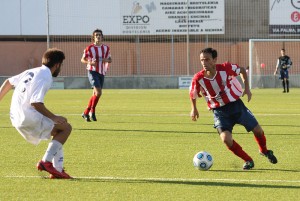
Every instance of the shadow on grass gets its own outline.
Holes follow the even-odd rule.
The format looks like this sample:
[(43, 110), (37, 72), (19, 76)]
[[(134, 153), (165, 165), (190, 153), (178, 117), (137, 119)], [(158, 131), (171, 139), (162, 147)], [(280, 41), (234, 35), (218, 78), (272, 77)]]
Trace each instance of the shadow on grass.
[[(119, 124), (146, 124), (155, 125), (153, 124), (162, 125), (192, 125), (207, 126), (211, 126), (213, 129), (213, 117), (212, 119), (212, 123), (202, 123), (201, 121), (197, 122), (192, 122), (192, 119), (189, 123), (177, 122), (132, 122), (122, 121), (110, 122), (108, 123)], [(262, 127), (281, 127), (296, 128), (300, 128), (300, 125), (291, 125), (283, 124), (285, 125), (273, 124), (261, 124)]]
[[(211, 130), (213, 131), (184, 131), (158, 130), (150, 130), (138, 129), (134, 130), (130, 129), (126, 130), (127, 129), (112, 129), (94, 128), (73, 128), (73, 130), (88, 131), (102, 131), (121, 132), (137, 132), (156, 133), (166, 133), (175, 134), (173, 133), (182, 134), (217, 134), (217, 131), (214, 129)], [(299, 136), (299, 134), (287, 134), (289, 133), (281, 134), (272, 134), (268, 133), (268, 135), (276, 135), (283, 136), (281, 135), (288, 136)], [(246, 131), (242, 133), (240, 132), (235, 132), (232, 134), (237, 135), (250, 135), (253, 133), (247, 133)]]
[(216, 131), (212, 132), (190, 131), (181, 131), (159, 130), (140, 130), (133, 130), (117, 129), (100, 129), (102, 128), (94, 129), (78, 129), (74, 128), (73, 130), (88, 131), (104, 131), (121, 132), (138, 132), (155, 133), (174, 133), (179, 133), (196, 134), (216, 134)]
[[(111, 122), (109, 123), (124, 124), (130, 124), (134, 123), (141, 124), (147, 124), (154, 125), (152, 124), (165, 125), (179, 125), (177, 124), (184, 125), (193, 125), (198, 124), (199, 126), (203, 125), (205, 126), (209, 126), (213, 127), (213, 123), (202, 123), (200, 120), (197, 124), (197, 122), (193, 122), (191, 121), (190, 123), (174, 122), (142, 122)], [(290, 125), (284, 124), (286, 125), (273, 124), (275, 125), (269, 124), (261, 124), (261, 126), (272, 127), (291, 127), (300, 128), (300, 125)]]
[(242, 188), (240, 187), (249, 188), (265, 188), (286, 189), (300, 189), (300, 186), (292, 185), (277, 185), (278, 181), (271, 182), (273, 183), (271, 184), (258, 184), (259, 182), (263, 183), (267, 183), (267, 180), (266, 182), (262, 181), (236, 182), (232, 181), (233, 182), (229, 182), (225, 180), (219, 180), (209, 181), (209, 179), (206, 181), (185, 180), (167, 179), (142, 179), (134, 178), (136, 179), (130, 178), (113, 178), (109, 179), (103, 178), (75, 178), (71, 180), (73, 181), (86, 182), (105, 182), (126, 183), (134, 183), (155, 184), (165, 184), (186, 185), (208, 186), (227, 187), (237, 187)]

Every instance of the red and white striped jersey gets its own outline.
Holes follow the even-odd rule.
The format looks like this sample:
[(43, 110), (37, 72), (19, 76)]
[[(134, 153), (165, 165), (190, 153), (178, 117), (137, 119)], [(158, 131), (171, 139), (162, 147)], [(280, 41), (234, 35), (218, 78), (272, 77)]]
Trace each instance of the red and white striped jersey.
[(204, 77), (204, 70), (202, 70), (196, 74), (193, 78), (190, 88), (190, 97), (193, 99), (203, 96), (205, 99), (209, 108), (211, 109), (220, 107), (225, 105), (231, 102), (233, 102), (239, 99), (243, 92), (242, 86), (236, 78), (240, 73), (240, 67), (235, 64), (225, 63), (223, 64), (216, 64), (216, 74), (212, 79)]
[(110, 55), (110, 50), (109, 46), (103, 44), (100, 46), (96, 46), (95, 44), (91, 44), (84, 50), (83, 57), (89, 61), (96, 61), (97, 63), (97, 65), (96, 66), (92, 66), (88, 64), (87, 65), (87, 70), (95, 71), (101, 74), (105, 75), (109, 67), (109, 63), (107, 62), (102, 62), (103, 57), (104, 58), (108, 58), (112, 55)]

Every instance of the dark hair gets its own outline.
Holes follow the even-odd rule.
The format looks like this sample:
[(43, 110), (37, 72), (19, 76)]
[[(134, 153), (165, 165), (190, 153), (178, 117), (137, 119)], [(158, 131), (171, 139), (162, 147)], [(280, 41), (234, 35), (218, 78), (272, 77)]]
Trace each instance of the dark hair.
[(51, 69), (55, 64), (62, 63), (65, 58), (65, 57), (64, 53), (60, 50), (55, 48), (49, 48), (43, 55), (42, 60), (42, 64), (46, 66)]
[(215, 59), (217, 56), (217, 51), (215, 49), (211, 48), (206, 48), (202, 50), (201, 49), (200, 54), (203, 53), (211, 54), (213, 59)]
[(283, 49), (282, 47), (281, 51), (285, 51), (284, 47)]
[(103, 33), (101, 29), (97, 29), (93, 31), (91, 38), (92, 42), (94, 42), (94, 34), (98, 32), (100, 32), (102, 36), (103, 39)]

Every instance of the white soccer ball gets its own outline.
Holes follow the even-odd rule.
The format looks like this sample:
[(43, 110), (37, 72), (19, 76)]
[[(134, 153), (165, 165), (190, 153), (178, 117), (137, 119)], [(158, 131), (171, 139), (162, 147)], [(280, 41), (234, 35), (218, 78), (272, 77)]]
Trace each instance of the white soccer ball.
[(195, 167), (200, 170), (209, 170), (213, 164), (213, 158), (211, 154), (205, 151), (201, 151), (197, 153), (196, 153), (193, 159), (193, 163), (194, 167)]

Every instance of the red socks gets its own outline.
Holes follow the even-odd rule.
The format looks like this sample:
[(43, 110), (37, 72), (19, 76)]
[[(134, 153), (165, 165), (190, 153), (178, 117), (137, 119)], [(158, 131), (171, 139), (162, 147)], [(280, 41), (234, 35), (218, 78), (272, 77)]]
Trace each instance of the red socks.
[[(244, 151), (243, 151), (242, 147), (237, 143), (233, 140), (233, 143), (231, 147), (226, 147), (230, 150), (236, 155), (241, 158), (245, 161), (250, 161), (253, 159)], [(259, 137), (254, 135), (255, 140), (259, 146), (259, 149), (261, 153), (266, 153), (267, 151), (266, 141), (266, 137), (265, 137), (264, 133), (260, 136)]]
[(85, 115), (88, 115), (91, 110), (91, 113), (95, 113), (95, 109), (98, 103), (99, 99), (99, 97), (95, 96), (94, 94), (90, 99), (87, 107), (84, 112)]
[(255, 140), (259, 146), (259, 149), (261, 153), (266, 153), (267, 151), (266, 141), (266, 137), (265, 137), (264, 133), (259, 137), (254, 135)]
[(92, 95), (92, 102), (91, 109), (91, 113), (95, 113), (95, 109), (99, 100), (99, 97), (98, 97), (94, 95), (93, 97)]
[(245, 161), (252, 161), (252, 158), (244, 151), (243, 150), (241, 146), (233, 140), (233, 143), (231, 147), (226, 147), (231, 151), (235, 154), (235, 155), (239, 157)]
[(95, 96), (92, 96), (89, 101), (88, 105), (84, 112), (85, 115), (88, 115), (91, 109), (92, 104), (93, 100), (93, 97)]

